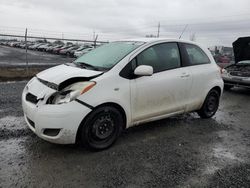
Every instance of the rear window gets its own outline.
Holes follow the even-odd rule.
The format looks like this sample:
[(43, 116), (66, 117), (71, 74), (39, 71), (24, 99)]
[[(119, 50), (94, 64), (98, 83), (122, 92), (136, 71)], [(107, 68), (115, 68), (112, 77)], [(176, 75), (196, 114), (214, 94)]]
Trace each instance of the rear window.
[(202, 49), (195, 45), (189, 44), (184, 44), (184, 46), (186, 50), (188, 57), (190, 65), (193, 65), (206, 64), (210, 63), (210, 61), (208, 57)]

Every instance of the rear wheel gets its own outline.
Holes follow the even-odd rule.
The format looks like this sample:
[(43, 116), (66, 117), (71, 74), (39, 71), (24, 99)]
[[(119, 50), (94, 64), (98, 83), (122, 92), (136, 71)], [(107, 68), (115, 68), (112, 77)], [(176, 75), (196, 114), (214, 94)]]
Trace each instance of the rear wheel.
[(218, 109), (219, 105), (219, 101), (220, 97), (219, 92), (216, 90), (214, 89), (210, 91), (207, 96), (205, 100), (201, 109), (197, 112), (200, 117), (203, 118), (209, 118), (213, 116), (215, 114)]
[(81, 136), (80, 140), (83, 145), (90, 149), (99, 150), (105, 149), (111, 146), (116, 141), (122, 130), (123, 124), (124, 123), (123, 118), (120, 112), (115, 108), (111, 106), (104, 106), (94, 110), (86, 119), (83, 124), (81, 128)]

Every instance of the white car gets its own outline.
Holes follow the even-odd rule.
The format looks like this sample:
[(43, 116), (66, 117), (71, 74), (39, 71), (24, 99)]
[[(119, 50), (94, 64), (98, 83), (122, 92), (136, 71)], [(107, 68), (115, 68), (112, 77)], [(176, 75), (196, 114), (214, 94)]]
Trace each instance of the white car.
[(157, 39), (148, 38), (144, 39), (124, 40), (103, 45), (80, 57), (72, 63), (65, 64), (54, 67), (37, 74), (25, 87), (22, 96), (22, 103), (25, 119), (30, 129), (41, 138), (54, 143), (69, 144), (79, 142), (92, 149), (104, 149), (112, 145), (120, 134), (122, 130), (138, 124), (161, 119), (183, 113), (197, 111), (202, 118), (210, 118), (216, 113), (223, 90), (223, 83), (220, 71), (209, 51), (192, 42), (170, 39)]

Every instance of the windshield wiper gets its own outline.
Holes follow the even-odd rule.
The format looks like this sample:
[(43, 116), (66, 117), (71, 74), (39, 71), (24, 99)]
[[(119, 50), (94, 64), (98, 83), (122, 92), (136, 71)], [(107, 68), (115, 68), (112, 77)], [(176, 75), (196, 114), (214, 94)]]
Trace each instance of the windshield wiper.
[(91, 69), (99, 71), (99, 68), (95, 66), (82, 62), (74, 62), (74, 64), (86, 69), (88, 68), (92, 68)]

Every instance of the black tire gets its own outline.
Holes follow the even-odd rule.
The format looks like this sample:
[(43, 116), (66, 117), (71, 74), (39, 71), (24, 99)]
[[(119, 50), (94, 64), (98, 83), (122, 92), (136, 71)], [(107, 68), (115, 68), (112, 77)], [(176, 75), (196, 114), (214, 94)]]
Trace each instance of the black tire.
[(111, 106), (104, 106), (96, 109), (87, 116), (87, 117), (83, 122), (81, 126), (80, 133), (80, 140), (81, 144), (89, 149), (94, 150), (102, 150), (108, 148), (113, 145), (121, 133), (124, 122), (122, 115), (117, 109)]
[(210, 118), (217, 112), (219, 105), (220, 96), (218, 91), (214, 89), (210, 91), (207, 96), (203, 104), (201, 109), (197, 112), (200, 117), (203, 118)]
[(224, 85), (224, 90), (228, 91), (229, 90), (234, 87), (231, 85)]

